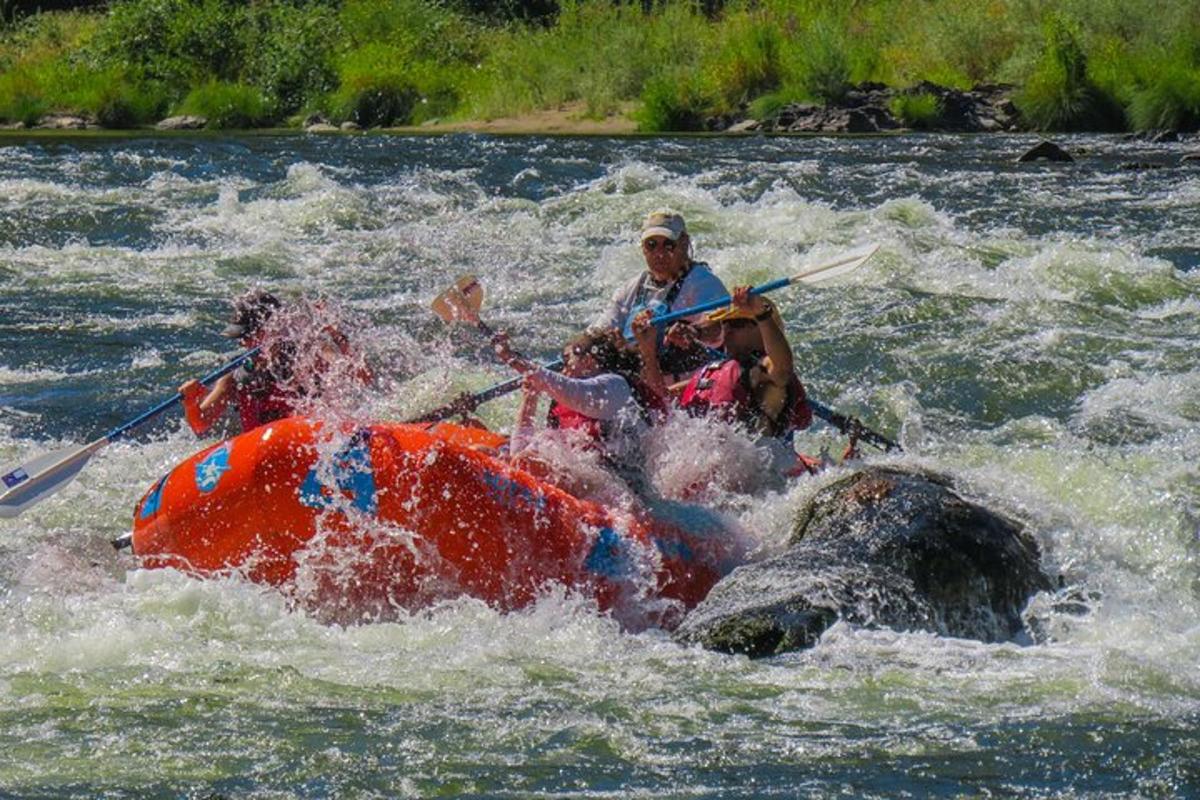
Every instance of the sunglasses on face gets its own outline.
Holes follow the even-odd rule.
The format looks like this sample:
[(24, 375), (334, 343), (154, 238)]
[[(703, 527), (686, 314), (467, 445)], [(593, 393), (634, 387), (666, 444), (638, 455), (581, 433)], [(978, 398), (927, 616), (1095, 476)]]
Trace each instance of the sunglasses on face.
[(673, 252), (676, 248), (677, 242), (667, 239), (648, 239), (642, 242), (643, 248), (651, 253), (660, 247), (666, 252)]
[(756, 327), (756, 323), (755, 320), (744, 318), (736, 318), (734, 319), (726, 320), (721, 323), (726, 327), (736, 329), (752, 327)]

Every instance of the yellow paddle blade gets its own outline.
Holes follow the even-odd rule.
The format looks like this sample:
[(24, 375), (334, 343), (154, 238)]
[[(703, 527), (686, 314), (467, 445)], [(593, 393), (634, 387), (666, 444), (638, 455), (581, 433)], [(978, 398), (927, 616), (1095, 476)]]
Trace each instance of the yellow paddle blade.
[(436, 297), (431, 305), (432, 310), (444, 321), (448, 323), (459, 321), (478, 322), (478, 313), (483, 303), (483, 288), (475, 276), (463, 276), (458, 278), (454, 286), (449, 287)]

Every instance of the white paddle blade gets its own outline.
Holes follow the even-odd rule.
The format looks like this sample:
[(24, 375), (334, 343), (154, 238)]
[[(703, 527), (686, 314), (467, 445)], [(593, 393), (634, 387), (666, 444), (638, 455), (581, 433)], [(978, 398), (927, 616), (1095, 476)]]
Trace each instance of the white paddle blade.
[(801, 272), (792, 278), (792, 282), (816, 283), (821, 282), (845, 275), (861, 266), (877, 252), (880, 246), (875, 243), (871, 243)]
[(431, 305), (433, 311), (446, 323), (458, 321), (474, 321), (477, 317), (483, 301), (483, 287), (474, 276), (463, 276), (456, 281), (455, 285), (447, 289), (437, 296)]
[(35, 458), (0, 475), (0, 518), (11, 518), (56, 492), (70, 482), (86, 464), (92, 455), (104, 444), (106, 440), (99, 440), (91, 444), (58, 450)]

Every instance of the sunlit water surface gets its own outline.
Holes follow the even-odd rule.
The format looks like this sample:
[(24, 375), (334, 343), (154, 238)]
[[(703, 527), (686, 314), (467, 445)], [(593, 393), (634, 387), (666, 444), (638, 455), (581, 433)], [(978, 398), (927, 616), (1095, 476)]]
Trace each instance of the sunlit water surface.
[[(379, 372), (381, 390), (328, 410), (365, 419), (400, 419), (507, 376), (460, 334), (448, 334), (427, 303), (459, 273), (477, 273), (487, 289), (485, 317), (530, 352), (550, 357), (640, 265), (636, 227), (647, 210), (670, 205), (686, 213), (700, 256), (730, 285), (778, 278), (868, 240), (883, 246), (869, 265), (823, 289), (799, 288), (775, 295), (811, 395), (903, 440), (907, 453), (887, 460), (945, 471), (976, 498), (1028, 522), (1052, 568), (1093, 599), (1081, 616), (1041, 611), (1051, 641), (1034, 646), (996, 645), (835, 625), (813, 650), (759, 663), (677, 646), (660, 630), (631, 634), (583, 600), (552, 589), (535, 607), (506, 616), (466, 599), (395, 621), (339, 627), (292, 608), (278, 593), (233, 578), (210, 581), (145, 569), (107, 543), (130, 529), (133, 505), (150, 483), (201, 445), (174, 415), (107, 449), (62, 493), (0, 527), (0, 796), (31, 797), (587, 797), (1200, 796), (1200, 612), (1197, 529), (1200, 518), (1200, 169), (1175, 166), (1189, 146), (1079, 137), (1066, 143), (1087, 153), (1074, 166), (1014, 165), (1023, 138), (766, 139), (288, 138), (0, 139), (0, 463), (95, 438), (234, 354), (217, 335), (230, 296), (254, 285), (320, 298), (349, 323)], [(822, 483), (814, 479), (774, 493), (717, 485), (708, 493), (772, 551), (786, 539), (794, 509)], [(688, 483), (700, 448), (694, 442), (656, 455), (661, 484)], [(482, 410), (489, 424), (509, 425), (512, 397)], [(812, 451), (842, 443), (820, 425), (803, 442)], [(1127, 161), (1166, 164), (1164, 169), (1124, 170)]]

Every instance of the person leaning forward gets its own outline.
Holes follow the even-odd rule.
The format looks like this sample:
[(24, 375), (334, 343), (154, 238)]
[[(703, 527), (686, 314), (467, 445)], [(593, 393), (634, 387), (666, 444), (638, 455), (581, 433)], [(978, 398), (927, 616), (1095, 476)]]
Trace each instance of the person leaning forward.
[(314, 399), (326, 390), (330, 381), (347, 380), (366, 386), (374, 379), (370, 369), (354, 355), (348, 338), (333, 325), (316, 322), (313, 311), (321, 306), (298, 301), (285, 308), (276, 296), (262, 289), (253, 289), (233, 301), (229, 322), (221, 333), (247, 349), (260, 348), (260, 352), (234, 372), (220, 378), (210, 389), (192, 379), (179, 387), (187, 423), (198, 436), (205, 435), (231, 404), (235, 406), (242, 432), (298, 413), (301, 401)]
[(784, 332), (781, 317), (769, 300), (750, 293), (749, 285), (735, 288), (729, 307), (709, 314), (706, 322), (720, 326), (717, 337), (706, 342), (711, 347), (720, 347), (725, 353), (699, 370), (685, 384), (669, 387), (660, 367), (649, 315), (643, 313), (635, 320), (634, 329), (643, 360), (643, 380), (656, 393), (678, 393), (678, 406), (692, 415), (717, 415), (745, 425), (751, 430), (766, 437), (785, 439), (796, 430), (806, 428), (812, 421), (803, 386), (795, 372), (792, 352)]
[[(614, 293), (608, 308), (590, 325), (592, 329), (616, 328), (627, 339), (633, 339), (632, 321), (640, 312), (648, 309), (656, 316), (727, 297), (729, 293), (720, 279), (715, 276), (708, 265), (693, 259), (690, 237), (683, 217), (677, 212), (663, 209), (650, 213), (643, 222), (639, 239), (647, 269)], [(667, 373), (683, 375), (700, 366), (668, 343), (659, 353), (660, 362)]]

